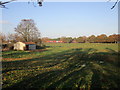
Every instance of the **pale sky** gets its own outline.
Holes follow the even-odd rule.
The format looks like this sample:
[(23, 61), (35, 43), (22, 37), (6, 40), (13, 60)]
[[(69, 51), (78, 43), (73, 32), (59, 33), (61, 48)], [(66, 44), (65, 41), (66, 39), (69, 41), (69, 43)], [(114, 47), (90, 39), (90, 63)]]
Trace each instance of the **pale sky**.
[(0, 24), (2, 24), (3, 28), (2, 27), (2, 32), (7, 34), (8, 33), (14, 33), (14, 29), (19, 23), (22, 19), (33, 19), (35, 22), (38, 28), (41, 33), (42, 37), (44, 37), (55, 38), (64, 36), (71, 37), (87, 36), (94, 35), (107, 34), (105, 35), (117, 34), (118, 32), (118, 6), (116, 6), (113, 10), (109, 9), (114, 5), (114, 2), (44, 2), (42, 7), (38, 7), (36, 3), (35, 2), (36, 7), (33, 6), (32, 3), (28, 4), (27, 2), (15, 2), (7, 5), (7, 7), (10, 9), (2, 9), (2, 20), (0, 20)]

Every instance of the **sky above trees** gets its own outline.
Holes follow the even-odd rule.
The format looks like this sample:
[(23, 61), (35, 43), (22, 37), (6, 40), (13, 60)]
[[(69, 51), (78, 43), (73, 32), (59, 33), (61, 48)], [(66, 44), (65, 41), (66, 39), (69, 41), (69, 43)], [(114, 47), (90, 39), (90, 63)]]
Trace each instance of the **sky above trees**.
[(118, 33), (118, 4), (113, 10), (109, 9), (113, 6), (114, 2), (71, 2), (44, 2), (42, 7), (37, 6), (37, 4), (35, 8), (32, 4), (29, 4), (25, 2), (15, 2), (7, 5), (7, 7), (10, 9), (2, 9), (2, 21), (0, 21), (0, 25), (1, 23), (3, 27), (3, 32), (7, 34), (8, 33), (14, 33), (14, 28), (17, 27), (17, 26), (22, 19), (33, 19), (41, 33), (42, 37), (44, 37), (55, 38), (64, 36), (71, 37), (88, 36), (93, 35), (97, 35), (104, 34), (109, 35)]

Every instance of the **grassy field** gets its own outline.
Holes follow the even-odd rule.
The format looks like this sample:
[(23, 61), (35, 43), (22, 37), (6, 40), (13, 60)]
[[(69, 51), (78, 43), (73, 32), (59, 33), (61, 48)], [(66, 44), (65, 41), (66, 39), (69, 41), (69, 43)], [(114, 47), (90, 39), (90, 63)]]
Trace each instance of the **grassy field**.
[(87, 90), (96, 88), (109, 89), (115, 88), (119, 88), (118, 83), (120, 83), (119, 60), (119, 56), (118, 58), (119, 53), (118, 48), (118, 44), (100, 44), (78, 43), (69, 43), (71, 44), (65, 43), (58, 43), (54, 44), (50, 43), (46, 44), (46, 48), (44, 49), (32, 51), (4, 51), (2, 54), (3, 60), (2, 65), (3, 85), (3, 89), (8, 88), (19, 88), (23, 89), (36, 88), (40, 89), (47, 88), (70, 88), (75, 89), (83, 88)]

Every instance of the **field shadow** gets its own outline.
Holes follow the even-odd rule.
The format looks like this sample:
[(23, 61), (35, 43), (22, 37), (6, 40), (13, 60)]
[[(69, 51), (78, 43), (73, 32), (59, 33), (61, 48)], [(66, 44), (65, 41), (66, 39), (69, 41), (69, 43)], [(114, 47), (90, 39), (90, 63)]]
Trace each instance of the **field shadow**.
[[(5, 52), (9, 52), (9, 51), (4, 51), (4, 53), (2, 54), (2, 57), (6, 58), (7, 56), (8, 58), (16, 58), (17, 57), (17, 58), (20, 58), (21, 55), (27, 55), (27, 54), (30, 54), (30, 52), (23, 52), (23, 51), (19, 51), (19, 52), (12, 52), (12, 53), (8, 53), (6, 54)], [(17, 56), (15, 57), (15, 56)], [(11, 51), (10, 51), (11, 52)]]
[[(56, 88), (73, 88), (78, 89), (83, 88), (87, 88), (92, 90), (97, 88), (102, 89), (103, 87), (104, 82), (100, 79), (102, 78), (106, 79), (103, 76), (110, 78), (116, 76), (117, 78), (115, 79), (118, 79), (118, 76), (111, 73), (110, 72), (108, 67), (106, 63), (111, 63), (114, 61), (110, 60), (109, 59), (109, 55), (111, 55), (111, 53), (115, 53), (113, 54), (114, 56), (118, 55), (117, 52), (97, 52), (97, 50), (92, 48), (85, 49), (79, 48), (75, 49), (68, 50), (54, 54), (48, 55), (42, 57), (25, 60), (19, 61), (4, 62), (2, 63), (3, 67), (3, 73), (4, 73), (16, 70), (33, 70), (33, 73), (30, 73), (30, 75), (23, 77), (24, 78), (20, 81), (10, 86), (6, 87), (5, 88), (3, 83), (3, 89), (8, 88), (17, 88), (24, 89), (35, 88), (40, 89), (49, 88), (47, 89)], [(112, 87), (118, 87), (111, 83), (110, 86), (105, 83), (105, 84), (107, 88)], [(110, 80), (114, 82), (115, 83), (119, 83), (113, 78)], [(44, 70), (35, 70), (39, 67), (40, 67)], [(104, 72), (106, 72), (111, 75), (109, 75), (102, 73)], [(38, 72), (37, 75), (35, 75), (33, 74), (37, 72)], [(110, 64), (114, 66), (116, 65), (114, 64)], [(115, 73), (114, 70), (113, 73)], [(91, 81), (91, 83), (88, 82)]]
[(107, 51), (113, 54), (117, 54), (116, 51), (110, 48), (106, 48), (106, 50), (109, 50)]
[(91, 81), (92, 81), (91, 84), (91, 90), (99, 89), (100, 90), (102, 89), (102, 84), (100, 74), (101, 74), (98, 70), (94, 69), (91, 71), (93, 71), (93, 75)]
[[(42, 53), (42, 52), (48, 51), (47, 49), (36, 49), (36, 50), (27, 50), (27, 51), (14, 51), (14, 52), (11, 52), (11, 51), (4, 51), (4, 53), (2, 53), (2, 56), (3, 58), (24, 58), (24, 57), (27, 57), (27, 58), (32, 57), (32, 55), (37, 54), (37, 53)], [(50, 51), (50, 50), (49, 51)]]

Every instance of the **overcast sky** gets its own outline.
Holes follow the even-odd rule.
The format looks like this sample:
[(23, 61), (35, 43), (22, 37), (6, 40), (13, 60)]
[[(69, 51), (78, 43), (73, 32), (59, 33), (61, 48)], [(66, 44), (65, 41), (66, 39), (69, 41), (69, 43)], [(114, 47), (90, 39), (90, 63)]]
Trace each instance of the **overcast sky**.
[(14, 29), (19, 23), (22, 19), (32, 19), (35, 21), (36, 25), (40, 31), (43, 38), (44, 37), (55, 38), (65, 36), (70, 37), (89, 36), (95, 34), (93, 35), (97, 35), (104, 34), (109, 35), (113, 34), (118, 33), (118, 6), (117, 6), (112, 10), (110, 9), (113, 5), (115, 3), (111, 2), (44, 2), (42, 7), (38, 7), (36, 3), (35, 2), (36, 7), (34, 7), (32, 3), (28, 4), (27, 2), (15, 2), (7, 5), (7, 7), (10, 9), (2, 9), (2, 20), (0, 20), (0, 25), (1, 23), (3, 27), (2, 29), (4, 33), (14, 33)]

